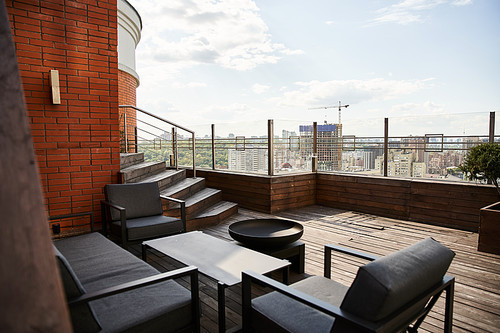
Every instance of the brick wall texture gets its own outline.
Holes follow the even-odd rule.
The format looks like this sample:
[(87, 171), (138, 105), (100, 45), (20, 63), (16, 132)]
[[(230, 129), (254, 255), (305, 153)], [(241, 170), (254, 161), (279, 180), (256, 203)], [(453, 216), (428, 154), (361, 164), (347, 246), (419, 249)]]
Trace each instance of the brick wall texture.
[[(118, 79), (117, 58), (117, 0), (80, 0), (76, 1), (54, 0), (27, 0), (17, 1), (5, 0), (14, 38), (25, 95), (39, 170), (49, 216), (87, 212), (93, 212), (96, 222), (100, 221), (100, 200), (104, 198), (103, 190), (104, 184), (116, 182), (119, 169)], [(59, 70), (60, 79), (61, 105), (52, 105), (49, 70)], [(78, 232), (88, 228), (88, 218), (83, 227), (68, 228), (68, 223), (74, 225), (75, 221), (61, 221), (62, 232)]]
[[(136, 106), (136, 98), (137, 80), (129, 73), (119, 70), (118, 73), (118, 97), (119, 105), (131, 105)], [(128, 152), (136, 152), (135, 139), (135, 132), (134, 130), (137, 125), (136, 111), (131, 108), (120, 108), (120, 130), (123, 136), (125, 132), (125, 128), (124, 113), (126, 116), (127, 122)], [(124, 151), (125, 147), (124, 146), (120, 148)]]

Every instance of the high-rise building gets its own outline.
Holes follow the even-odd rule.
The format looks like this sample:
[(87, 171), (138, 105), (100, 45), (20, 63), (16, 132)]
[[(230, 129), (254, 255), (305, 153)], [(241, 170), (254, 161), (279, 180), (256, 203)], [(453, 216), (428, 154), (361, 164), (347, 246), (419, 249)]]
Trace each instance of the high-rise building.
[[(341, 146), (342, 124), (325, 124), (323, 125), (317, 125), (317, 146), (318, 168), (319, 170), (328, 171), (341, 171), (341, 160), (342, 148)], [(299, 125), (300, 138), (313, 138), (313, 125)]]
[(250, 172), (261, 172), (267, 170), (267, 149), (258, 149), (248, 148), (244, 150), (228, 149), (228, 169), (232, 170)]
[(401, 151), (389, 152), (388, 171), (388, 176), (400, 176), (411, 177), (412, 171), (412, 164), (415, 159), (413, 152), (408, 153)]
[(422, 178), (426, 176), (426, 164), (423, 162), (414, 162), (412, 165), (412, 175), (410, 176), (417, 178)]

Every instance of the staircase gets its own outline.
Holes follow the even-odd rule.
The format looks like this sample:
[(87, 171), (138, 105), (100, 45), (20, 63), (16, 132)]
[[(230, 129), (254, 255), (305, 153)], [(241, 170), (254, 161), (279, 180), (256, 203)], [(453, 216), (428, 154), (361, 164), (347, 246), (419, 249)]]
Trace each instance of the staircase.
[[(144, 153), (129, 153), (120, 155), (120, 162), (121, 168), (119, 175), (121, 183), (158, 182), (159, 188), (162, 195), (185, 200), (186, 204), (186, 225), (187, 231), (194, 230), (208, 226), (217, 224), (228, 217), (238, 212), (238, 205), (234, 203), (222, 200), (222, 194), (220, 190), (205, 187), (205, 179), (200, 177), (194, 178), (186, 178), (186, 170), (181, 170), (167, 169), (166, 162), (144, 162)], [(165, 215), (174, 216), (179, 216), (178, 205), (164, 201)]]

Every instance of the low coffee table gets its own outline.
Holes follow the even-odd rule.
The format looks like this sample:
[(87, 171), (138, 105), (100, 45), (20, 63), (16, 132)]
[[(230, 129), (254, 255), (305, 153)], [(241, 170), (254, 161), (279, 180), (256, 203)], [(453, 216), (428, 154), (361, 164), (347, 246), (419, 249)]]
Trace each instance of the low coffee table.
[(275, 271), (282, 270), (284, 284), (288, 284), (288, 279), (290, 262), (273, 257), (211, 236), (198, 231), (194, 231), (148, 241), (142, 242), (142, 258), (146, 260), (148, 247), (154, 249), (184, 264), (197, 266), (199, 272), (218, 282), (218, 310), (219, 332), (225, 332), (225, 289), (241, 282), (241, 271), (250, 270), (262, 274), (270, 273)]
[(296, 272), (300, 274), (305, 272), (305, 244), (300, 241), (296, 241), (279, 248), (273, 248), (269, 249), (265, 248), (257, 248), (251, 247), (239, 242), (235, 241), (235, 244), (275, 257), (281, 259), (288, 259), (291, 263), (291, 269)]

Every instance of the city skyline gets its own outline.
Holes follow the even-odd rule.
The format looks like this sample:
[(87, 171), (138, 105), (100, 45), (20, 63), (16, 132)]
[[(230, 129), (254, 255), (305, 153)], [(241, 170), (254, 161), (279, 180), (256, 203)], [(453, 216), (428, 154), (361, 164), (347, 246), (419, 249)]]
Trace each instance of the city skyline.
[[(142, 38), (137, 49), (137, 71), (141, 79), (138, 95), (138, 106), (173, 121), (186, 125), (273, 119), (288, 119), (335, 123), (338, 116), (337, 109), (309, 110), (310, 107), (337, 105), (339, 100), (351, 106), (342, 112), (343, 123), (359, 119), (492, 111), (500, 109), (500, 65), (498, 61), (500, 54), (500, 3), (495, 1), (448, 0), (378, 1), (367, 2), (347, 1), (288, 1), (284, 3), (276, 1), (225, 0), (217, 1), (187, 1), (129, 0), (141, 15), (143, 24)], [(457, 125), (462, 133), (478, 134), (467, 127), (474, 122), (463, 122)]]

